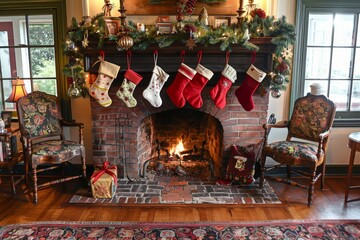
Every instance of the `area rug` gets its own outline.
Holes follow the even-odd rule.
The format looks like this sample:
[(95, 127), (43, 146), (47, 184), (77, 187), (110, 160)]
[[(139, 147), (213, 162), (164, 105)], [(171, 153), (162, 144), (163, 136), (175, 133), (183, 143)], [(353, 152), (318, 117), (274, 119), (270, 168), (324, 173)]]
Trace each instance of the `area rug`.
[(88, 189), (81, 189), (70, 199), (70, 203), (80, 203), (93, 204), (97, 203), (116, 204), (281, 204), (281, 202), (268, 182), (265, 182), (263, 188), (258, 188), (258, 182), (251, 184), (239, 184), (235, 183), (231, 185), (217, 185), (215, 180), (204, 181), (192, 178), (175, 178), (157, 177), (154, 181), (146, 180), (129, 181), (128, 179), (119, 179), (117, 189), (113, 198), (105, 199), (92, 197), (92, 192)]
[(50, 240), (71, 239), (135, 239), (171, 240), (180, 239), (184, 240), (217, 239), (225, 240), (230, 239), (305, 239), (339, 239), (354, 240), (360, 238), (360, 220), (285, 220), (283, 221), (241, 222), (198, 223), (146, 223), (124, 222), (38, 222), (26, 224), (18, 224), (6, 226), (0, 229), (0, 239), (46, 239)]

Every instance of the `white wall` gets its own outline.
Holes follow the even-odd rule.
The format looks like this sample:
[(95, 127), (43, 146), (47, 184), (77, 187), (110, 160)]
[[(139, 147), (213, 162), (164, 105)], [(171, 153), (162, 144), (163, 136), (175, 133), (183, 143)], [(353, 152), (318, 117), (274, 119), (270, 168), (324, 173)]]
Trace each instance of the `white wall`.
[[(351, 132), (360, 131), (360, 128), (334, 128), (330, 140), (327, 161), (328, 164), (348, 164), (348, 161), (350, 153), (349, 149), (347, 148), (348, 136)], [(92, 151), (91, 128), (90, 99), (76, 99), (72, 101), (72, 109), (74, 119), (85, 124), (84, 138), (87, 151), (88, 162), (92, 162)], [(296, 0), (254, 0), (257, 4), (266, 11), (268, 15), (273, 15), (276, 17), (286, 16), (288, 23), (295, 23), (295, 16)], [(82, 6), (88, 3), (89, 15), (94, 16), (102, 11), (103, 1), (95, 0), (85, 0), (79, 1), (67, 0), (67, 14), (68, 24), (70, 24), (71, 18), (74, 17), (79, 21), (86, 10)], [(290, 86), (288, 86), (288, 90), (282, 93), (281, 97), (277, 99), (270, 97), (269, 114), (274, 113), (279, 121), (288, 118), (290, 97)], [(270, 136), (269, 141), (273, 141), (283, 139), (286, 135), (286, 131), (280, 130), (275, 130)], [(118, 1), (112, 1), (116, 6), (112, 12), (112, 16), (118, 16), (119, 14), (117, 10), (119, 6)], [(360, 163), (360, 154), (358, 154), (356, 158), (356, 162)], [(239, 6), (234, 6), (234, 12), (238, 7)], [(148, 18), (153, 19), (153, 16)]]

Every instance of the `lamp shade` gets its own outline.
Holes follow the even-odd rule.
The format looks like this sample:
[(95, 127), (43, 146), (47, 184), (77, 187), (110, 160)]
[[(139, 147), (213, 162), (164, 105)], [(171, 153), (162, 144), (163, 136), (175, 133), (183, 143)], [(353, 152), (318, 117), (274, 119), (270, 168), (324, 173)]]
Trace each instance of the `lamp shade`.
[(24, 82), (19, 78), (15, 79), (17, 80), (12, 80), (12, 91), (9, 97), (4, 101), (7, 102), (14, 102), (14, 103), (18, 101), (18, 99), (26, 95), (27, 95), (27, 93)]

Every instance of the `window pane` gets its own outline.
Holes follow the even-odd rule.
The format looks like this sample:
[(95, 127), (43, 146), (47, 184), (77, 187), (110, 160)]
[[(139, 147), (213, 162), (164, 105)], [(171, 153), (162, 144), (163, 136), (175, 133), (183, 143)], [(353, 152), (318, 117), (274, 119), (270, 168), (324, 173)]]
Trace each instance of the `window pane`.
[[(3, 83), (4, 96), (4, 100), (5, 100), (10, 96), (12, 89), (12, 81), (10, 80), (4, 80)], [(15, 105), (16, 104), (12, 103), (5, 102), (5, 108), (8, 109), (15, 109)]]
[[(0, 61), (1, 77), (4, 78), (11, 78), (11, 75), (12, 69), (16, 69), (14, 65), (13, 67), (10, 60), (10, 49), (8, 48), (0, 48)], [(11, 49), (12, 51), (15, 49)]]
[(332, 33), (333, 19), (333, 14), (310, 14), (309, 17), (308, 39), (308, 45), (313, 46), (330, 46), (331, 42)]
[(29, 16), (29, 31), (30, 45), (53, 45), (54, 43), (54, 34), (53, 29), (52, 16), (46, 15), (42, 16)]
[(0, 31), (0, 46), (9, 46), (9, 40), (8, 31)]
[(317, 48), (309, 47), (307, 50), (306, 69), (305, 78), (312, 78), (316, 79), (317, 78), (321, 79), (328, 78), (329, 74), (330, 58), (330, 48)]
[(333, 101), (335, 102), (336, 106), (338, 111), (347, 111), (348, 109), (348, 103), (350, 91), (350, 81), (331, 81), (330, 84), (330, 91), (329, 98)]
[(352, 96), (350, 110), (353, 111), (360, 111), (360, 81), (353, 81)]
[(45, 79), (41, 80), (34, 80), (33, 83), (34, 87), (34, 91), (42, 91), (52, 95), (57, 95), (57, 90), (56, 79)]
[(55, 56), (54, 49), (52, 48), (32, 48), (30, 49), (31, 53), (31, 65), (32, 73), (33, 77), (55, 77), (56, 75), (55, 62)]
[(355, 15), (351, 14), (336, 14), (335, 18), (334, 27), (335, 28), (334, 33), (334, 46), (353, 46), (354, 32), (354, 21)]
[(356, 54), (354, 68), (354, 74), (353, 78), (356, 79), (360, 79), (360, 48), (357, 48), (356, 50)]
[(314, 84), (318, 84), (319, 86), (319, 90), (320, 90), (318, 94), (321, 94), (327, 96), (328, 81), (320, 80), (307, 80), (305, 81), (304, 92), (304, 97), (307, 93), (311, 92), (311, 88), (310, 86)]
[(9, 41), (6, 43), (4, 42), (5, 45), (0, 44), (3, 46), (18, 46), (21, 44), (26, 44), (27, 42), (26, 35), (26, 31), (25, 16), (8, 16), (4, 17), (0, 17), (0, 27), (1, 31), (6, 31)]
[[(357, 44), (355, 45), (360, 46), (360, 24), (358, 24), (357, 39)], [(360, 13), (358, 16), (358, 19), (360, 19)]]
[(331, 78), (336, 79), (350, 79), (351, 77), (351, 65), (352, 61), (353, 49), (351, 48), (334, 48), (333, 50), (332, 65)]

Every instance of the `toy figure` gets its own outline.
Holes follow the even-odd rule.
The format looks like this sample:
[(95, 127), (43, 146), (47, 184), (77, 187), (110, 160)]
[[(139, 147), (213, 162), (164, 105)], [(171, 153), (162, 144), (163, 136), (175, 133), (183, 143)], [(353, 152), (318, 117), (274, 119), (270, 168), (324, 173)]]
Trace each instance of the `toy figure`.
[(110, 0), (104, 0), (104, 4), (105, 3), (103, 7), (102, 6), (103, 13), (104, 11), (104, 16), (109, 17), (111, 17), (111, 10), (112, 10), (114, 6), (111, 2), (110, 4)]

